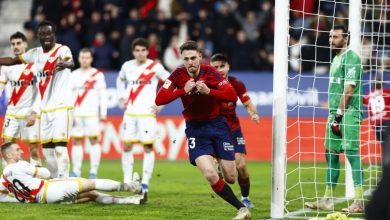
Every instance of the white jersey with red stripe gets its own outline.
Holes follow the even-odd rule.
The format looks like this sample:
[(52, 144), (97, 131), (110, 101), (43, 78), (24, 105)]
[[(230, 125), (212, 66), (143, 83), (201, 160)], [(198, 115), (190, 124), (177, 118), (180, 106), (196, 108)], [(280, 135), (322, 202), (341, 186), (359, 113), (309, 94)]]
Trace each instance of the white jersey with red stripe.
[[(33, 65), (29, 66), (25, 64), (19, 64), (21, 65), (5, 66), (1, 66), (0, 77), (0, 95), (6, 88), (6, 93), (9, 99), (6, 114), (12, 117), (19, 118), (25, 118), (30, 115), (31, 111), (36, 111), (34, 112), (39, 113), (40, 107), (40, 100), (39, 93), (37, 85), (37, 80), (36, 76), (38, 72), (37, 66)], [(29, 74), (33, 74), (30, 77)]]
[(159, 63), (151, 64), (155, 61), (148, 59), (144, 64), (138, 64), (135, 59), (126, 62), (123, 64), (118, 76), (117, 81), (117, 92), (119, 97), (127, 101), (126, 114), (133, 114), (137, 115), (150, 114), (154, 114), (153, 108), (151, 107), (155, 105), (155, 101), (159, 80), (165, 81), (169, 77), (170, 73), (165, 70), (163, 66)]
[(74, 104), (75, 102), (74, 117), (96, 117), (100, 116), (105, 118), (107, 114), (107, 108), (106, 85), (105, 79), (103, 73), (99, 71), (95, 68), (91, 68), (86, 70), (80, 68), (73, 71), (71, 75), (71, 82), (74, 94), (75, 99)]
[[(61, 58), (62, 60), (66, 60), (73, 59), (69, 47), (60, 44), (56, 44), (48, 53), (43, 51), (42, 47), (38, 47), (31, 49), (25, 53), (19, 56), (19, 57), (23, 63), (35, 63), (39, 71), (37, 75), (39, 79), (39, 88), (44, 87), (44, 92), (40, 91), (40, 94), (42, 98), (41, 106), (41, 110), (46, 112), (54, 110), (60, 108), (73, 108), (73, 104), (72, 101), (74, 100), (73, 95), (70, 91), (71, 91), (71, 81), (70, 76), (71, 70), (67, 68), (61, 71), (56, 72), (50, 77), (48, 73), (48, 69), (43, 70), (47, 62), (49, 63), (58, 62), (57, 58)], [(46, 87), (45, 85), (46, 79), (49, 77), (51, 78)], [(51, 55), (58, 49), (55, 57), (51, 58)]]
[[(38, 173), (38, 168), (32, 165), (25, 161), (20, 160), (18, 162), (8, 165), (4, 168), (2, 177), (1, 178), (1, 184), (10, 191), (16, 190), (12, 193), (19, 193), (19, 199), (27, 199), (23, 202), (29, 202), (31, 198), (33, 202), (34, 201), (39, 192), (42, 188), (45, 180), (36, 177)], [(20, 192), (25, 192), (21, 195)]]

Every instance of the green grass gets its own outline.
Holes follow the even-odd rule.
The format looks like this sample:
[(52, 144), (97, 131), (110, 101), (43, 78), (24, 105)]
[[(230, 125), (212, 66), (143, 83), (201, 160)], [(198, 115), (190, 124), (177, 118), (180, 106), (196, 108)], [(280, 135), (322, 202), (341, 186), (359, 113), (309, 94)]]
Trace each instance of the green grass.
[[(157, 161), (155, 167), (154, 173), (150, 185), (150, 190), (147, 205), (101, 205), (93, 203), (72, 205), (50, 204), (22, 204), (0, 203), (0, 215), (8, 219), (22, 219), (20, 218), (36, 219), (113, 219), (230, 219), (235, 216), (236, 210), (216, 195), (201, 175), (197, 168), (191, 165), (186, 161), (169, 162), (167, 161)], [(248, 167), (251, 177), (251, 188), (250, 197), (256, 207), (251, 210), (254, 219), (266, 219), (270, 217), (271, 173), (271, 162), (249, 162)], [(99, 172), (99, 178), (108, 178), (120, 181), (122, 178), (122, 171), (120, 161), (107, 161), (102, 161)], [(300, 198), (300, 187), (293, 187), (288, 193), (287, 198)], [(301, 172), (301, 179), (310, 181), (313, 177), (313, 170), (309, 169)], [(299, 175), (299, 172), (292, 172), (289, 178), (288, 187), (294, 186)], [(302, 208), (302, 202), (301, 200), (288, 204), (288, 209), (293, 211)], [(324, 170), (318, 169), (316, 174), (319, 181), (324, 181)], [(304, 186), (305, 192), (310, 196), (315, 195), (313, 187)], [(134, 171), (142, 172), (142, 161), (136, 161)], [(88, 176), (89, 164), (85, 162), (83, 168), (83, 177)], [(235, 193), (239, 196), (239, 186), (236, 184), (232, 186)], [(294, 170), (298, 164), (289, 164), (288, 171)], [(319, 186), (319, 192), (322, 196), (323, 191), (323, 187)], [(119, 193), (123, 196), (127, 193)], [(306, 166), (311, 167), (308, 163)]]

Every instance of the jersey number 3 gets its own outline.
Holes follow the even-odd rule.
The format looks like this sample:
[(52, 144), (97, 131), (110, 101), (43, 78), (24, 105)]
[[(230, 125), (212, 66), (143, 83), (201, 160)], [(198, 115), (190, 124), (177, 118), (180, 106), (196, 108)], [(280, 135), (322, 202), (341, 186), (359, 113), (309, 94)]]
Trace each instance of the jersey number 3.
[(189, 139), (188, 137), (188, 146), (190, 149), (194, 149), (195, 147), (195, 138), (194, 137), (190, 137)]

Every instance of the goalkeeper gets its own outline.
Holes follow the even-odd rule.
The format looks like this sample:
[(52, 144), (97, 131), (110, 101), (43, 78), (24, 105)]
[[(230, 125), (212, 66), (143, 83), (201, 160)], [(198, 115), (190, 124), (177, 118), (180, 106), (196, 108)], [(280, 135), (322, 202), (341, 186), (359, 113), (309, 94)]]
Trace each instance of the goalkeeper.
[(340, 161), (339, 154), (344, 152), (351, 166), (355, 192), (355, 198), (353, 203), (348, 207), (341, 210), (352, 213), (364, 211), (362, 192), (363, 174), (359, 151), (360, 126), (362, 119), (362, 89), (361, 84), (362, 70), (361, 59), (357, 54), (347, 47), (349, 39), (347, 30), (345, 26), (334, 26), (330, 33), (329, 40), (330, 46), (336, 54), (331, 64), (330, 72), (328, 93), (329, 103), (329, 115), (326, 129), (325, 144), (325, 154), (327, 166), (326, 177), (326, 190), (323, 198), (316, 202), (312, 203), (304, 203), (307, 207), (315, 209), (334, 210), (333, 195), (333, 191), (338, 181), (340, 173)]

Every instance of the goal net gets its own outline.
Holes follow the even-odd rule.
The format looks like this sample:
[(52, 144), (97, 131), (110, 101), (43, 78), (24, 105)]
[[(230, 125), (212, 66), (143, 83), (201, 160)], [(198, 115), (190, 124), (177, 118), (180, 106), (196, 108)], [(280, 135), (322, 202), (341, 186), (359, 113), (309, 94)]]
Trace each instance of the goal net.
[[(283, 75), (287, 78), (286, 93), (286, 121), (279, 124), (274, 121), (274, 154), (283, 154), (285, 161), (278, 164), (274, 155), (273, 166), (283, 166), (284, 176), (273, 175), (273, 195), (271, 209), (271, 217), (300, 218), (323, 216), (349, 206), (353, 200), (354, 190), (350, 166), (344, 154), (340, 154), (341, 166), (340, 170), (341, 174), (336, 188), (332, 192), (335, 204), (334, 210), (328, 211), (309, 209), (305, 207), (305, 202), (316, 202), (324, 196), (326, 184), (325, 139), (325, 131), (328, 114), (328, 98), (329, 70), (333, 55), (329, 45), (329, 32), (336, 25), (342, 24), (348, 27), (350, 32), (350, 47), (361, 56), (364, 72), (362, 78), (362, 87), (364, 95), (373, 90), (375, 79), (381, 75), (384, 82), (384, 87), (389, 87), (388, 82), (390, 78), (384, 74), (389, 67), (390, 47), (390, 6), (383, 0), (344, 1), (324, 0), (314, 1), (307, 0), (303, 1), (287, 1), (289, 16), (287, 23), (288, 32), (287, 55), (288, 74)], [(360, 133), (360, 153), (364, 171), (364, 178), (363, 189), (366, 196), (376, 187), (381, 175), (381, 145), (376, 139), (374, 128), (369, 122), (370, 118), (367, 112), (367, 106), (363, 106), (364, 121), (362, 123)], [(278, 86), (278, 71), (281, 60), (275, 60), (274, 75), (274, 87)], [(279, 136), (277, 127), (281, 125), (285, 127), (284, 141), (276, 140)], [(276, 0), (275, 24), (276, 28), (284, 28), (277, 24), (278, 20), (278, 10), (283, 11)], [(278, 194), (283, 194), (283, 214), (279, 213), (281, 208), (274, 204), (281, 203), (277, 200)], [(278, 191), (279, 187), (277, 181), (283, 181), (283, 192)], [(278, 100), (278, 92), (274, 89), (274, 95)], [(274, 119), (277, 114), (278, 110), (274, 108)], [(275, 51), (275, 57), (282, 57), (277, 55), (277, 45)], [(285, 150), (277, 150), (284, 145)], [(275, 42), (277, 33), (282, 33), (276, 29)], [(274, 173), (279, 168), (273, 168)], [(286, 3), (284, 0), (278, 2)], [(278, 104), (273, 107), (278, 108)]]

